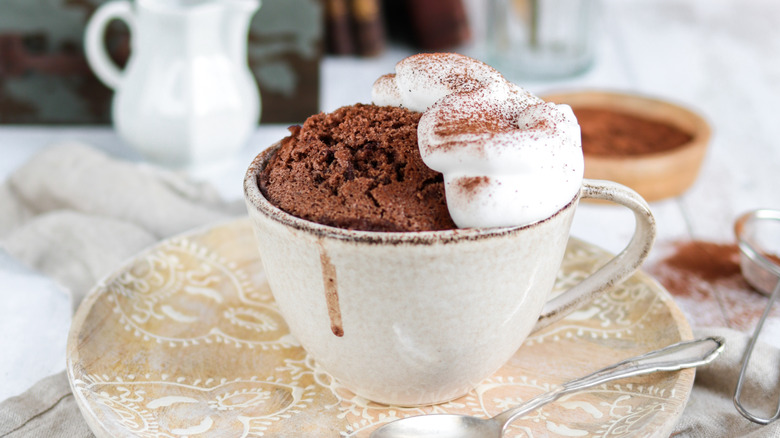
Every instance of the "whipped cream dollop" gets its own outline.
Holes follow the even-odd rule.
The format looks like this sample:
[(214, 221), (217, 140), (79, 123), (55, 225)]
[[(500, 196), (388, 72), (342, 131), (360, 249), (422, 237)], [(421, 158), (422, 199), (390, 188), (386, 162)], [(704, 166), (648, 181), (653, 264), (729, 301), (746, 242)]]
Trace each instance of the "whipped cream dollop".
[(398, 106), (423, 113), (418, 126), (418, 145), (425, 165), (443, 174), (448, 209), (455, 224), (461, 228), (515, 226), (527, 225), (548, 218), (572, 201), (581, 188), (584, 167), (579, 126), (570, 106), (547, 103), (504, 78), (501, 74), (484, 63), (462, 55), (448, 53), (444, 54), (420, 54), (402, 60), (396, 66), (396, 73), (382, 76), (375, 83), (371, 92), (374, 104)]

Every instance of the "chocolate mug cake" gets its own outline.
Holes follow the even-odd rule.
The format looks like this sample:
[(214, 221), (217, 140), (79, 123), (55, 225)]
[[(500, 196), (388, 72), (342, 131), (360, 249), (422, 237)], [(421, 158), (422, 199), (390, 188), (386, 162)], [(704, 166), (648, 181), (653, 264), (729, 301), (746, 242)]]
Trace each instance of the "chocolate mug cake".
[(442, 175), (426, 166), (422, 161), (417, 144), (417, 128), (421, 113), (395, 107), (356, 104), (338, 109), (332, 113), (312, 115), (303, 125), (290, 128), (291, 135), (284, 139), (281, 146), (260, 175), (258, 183), (263, 194), (279, 208), (298, 217), (324, 224), (349, 229), (372, 231), (424, 231), (456, 228), (447, 210)]
[(263, 171), (258, 182), (263, 193), (274, 205), (291, 214), (320, 223), (350, 229), (392, 231), (420, 231), (459, 228), (483, 228), (527, 225), (548, 217), (572, 201), (580, 191), (583, 174), (583, 159), (579, 126), (570, 106), (546, 102), (505, 79), (500, 73), (483, 63), (458, 54), (438, 53), (412, 56), (399, 62), (395, 74), (382, 75), (372, 88), (373, 105), (358, 105), (342, 108), (333, 113), (313, 115), (299, 128), (295, 127)]

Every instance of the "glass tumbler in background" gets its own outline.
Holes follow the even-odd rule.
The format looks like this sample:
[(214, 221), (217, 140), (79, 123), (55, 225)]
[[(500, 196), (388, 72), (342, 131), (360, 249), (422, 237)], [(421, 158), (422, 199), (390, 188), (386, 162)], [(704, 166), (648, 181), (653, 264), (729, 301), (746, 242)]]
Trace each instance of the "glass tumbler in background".
[(510, 80), (521, 79), (553, 79), (570, 77), (583, 72), (591, 66), (594, 58), (597, 14), (598, 4), (597, 0), (488, 0), (486, 39), (486, 62), (499, 70)]

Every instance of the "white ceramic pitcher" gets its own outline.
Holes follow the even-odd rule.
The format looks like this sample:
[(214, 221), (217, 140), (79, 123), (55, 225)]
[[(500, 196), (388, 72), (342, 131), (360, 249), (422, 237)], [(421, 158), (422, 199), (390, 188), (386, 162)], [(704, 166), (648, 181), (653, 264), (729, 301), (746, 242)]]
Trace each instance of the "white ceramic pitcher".
[[(95, 11), (86, 28), (85, 45), (88, 62), (100, 80), (115, 91), (112, 109), (113, 124), (121, 137), (152, 161), (171, 166), (198, 165), (217, 161), (228, 156), (242, 147), (257, 124), (260, 110), (259, 92), (247, 64), (247, 38), (250, 19), (260, 6), (259, 0), (137, 0), (133, 2), (121, 0), (104, 4)], [(104, 47), (103, 36), (106, 26), (113, 19), (126, 21), (131, 33), (131, 56), (123, 72), (111, 61)]]

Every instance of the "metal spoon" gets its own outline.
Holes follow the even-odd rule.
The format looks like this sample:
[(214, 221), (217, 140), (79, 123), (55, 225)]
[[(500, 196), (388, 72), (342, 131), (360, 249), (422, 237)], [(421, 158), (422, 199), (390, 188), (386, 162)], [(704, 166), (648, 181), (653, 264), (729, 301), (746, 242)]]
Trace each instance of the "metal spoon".
[(626, 360), (583, 377), (566, 383), (556, 389), (538, 396), (517, 407), (503, 412), (490, 419), (483, 419), (471, 416), (452, 414), (440, 414), (413, 416), (394, 421), (379, 428), (371, 434), (371, 438), (500, 438), (512, 421), (567, 394), (595, 386), (618, 379), (652, 373), (659, 371), (675, 371), (685, 368), (694, 367), (711, 362), (724, 349), (725, 341), (722, 337), (710, 337), (692, 341), (678, 343), (643, 355)]

